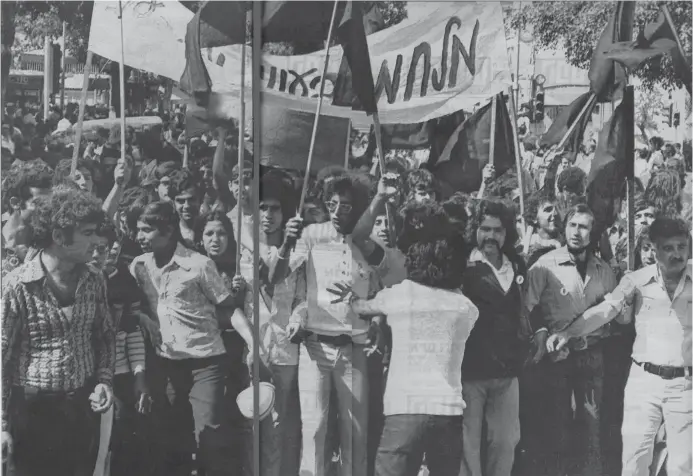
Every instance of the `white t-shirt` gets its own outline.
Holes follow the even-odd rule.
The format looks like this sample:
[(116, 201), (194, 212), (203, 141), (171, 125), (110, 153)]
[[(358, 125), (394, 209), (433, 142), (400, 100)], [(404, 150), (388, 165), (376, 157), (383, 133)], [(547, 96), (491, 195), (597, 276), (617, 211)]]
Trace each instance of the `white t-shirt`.
[(407, 279), (401, 283), (379, 292), (372, 303), (387, 315), (387, 321), (392, 330), (392, 351), (390, 367), (384, 398), (384, 415), (404, 414), (462, 415), (465, 405), (462, 396), (461, 369), (466, 342), (479, 314), (477, 307), (459, 291), (428, 287)]

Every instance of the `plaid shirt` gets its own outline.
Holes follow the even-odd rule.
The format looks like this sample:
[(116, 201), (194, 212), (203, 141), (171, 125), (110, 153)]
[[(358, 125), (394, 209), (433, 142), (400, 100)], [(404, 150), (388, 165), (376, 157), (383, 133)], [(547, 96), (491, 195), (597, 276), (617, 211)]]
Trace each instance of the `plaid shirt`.
[(3, 309), (2, 330), (2, 365), (3, 383), (2, 390), (3, 428), (6, 427), (7, 404), (10, 391), (13, 386), (29, 386), (42, 389), (71, 391), (83, 387), (91, 377), (95, 377), (99, 383), (111, 384), (114, 370), (116, 330), (107, 304), (107, 294), (105, 278), (101, 272), (89, 267), (84, 267), (77, 286), (71, 313), (63, 310), (48, 285), (40, 254), (6, 276), (2, 292)]

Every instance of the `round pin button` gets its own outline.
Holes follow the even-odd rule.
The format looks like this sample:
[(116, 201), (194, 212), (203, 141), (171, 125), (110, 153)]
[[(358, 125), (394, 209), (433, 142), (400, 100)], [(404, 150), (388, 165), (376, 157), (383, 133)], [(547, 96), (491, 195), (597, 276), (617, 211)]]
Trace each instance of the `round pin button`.
[(564, 287), (563, 287), (560, 292), (562, 296), (566, 296), (568, 294), (568, 290)]

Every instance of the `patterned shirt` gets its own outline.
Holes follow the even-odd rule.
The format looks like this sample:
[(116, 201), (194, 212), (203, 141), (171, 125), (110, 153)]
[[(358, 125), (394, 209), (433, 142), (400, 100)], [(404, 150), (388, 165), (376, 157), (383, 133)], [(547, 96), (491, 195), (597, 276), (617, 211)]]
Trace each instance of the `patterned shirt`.
[(29, 386), (47, 390), (75, 390), (84, 386), (90, 378), (95, 377), (99, 383), (111, 384), (114, 370), (116, 330), (107, 303), (107, 287), (103, 273), (85, 265), (78, 281), (74, 303), (69, 309), (61, 308), (54, 294), (49, 288), (40, 253), (6, 276), (3, 288), (2, 348), (3, 400), (3, 429), (5, 424), (6, 407), (10, 390), (14, 386)]
[(134, 259), (130, 267), (130, 271), (145, 294), (153, 318), (158, 321), (163, 342), (156, 350), (160, 356), (171, 359), (203, 358), (225, 354), (225, 350), (216, 316), (216, 306), (229, 297), (230, 293), (212, 260), (198, 253), (178, 244), (170, 262), (160, 268), (156, 264), (153, 253), (146, 253)]
[[(565, 245), (544, 255), (529, 269), (527, 277), (528, 282), (525, 306), (529, 314), (537, 307), (543, 322), (550, 332), (562, 331), (586, 310), (601, 301), (605, 295), (616, 287), (616, 279), (609, 265), (599, 258), (588, 252), (586, 273), (584, 281), (579, 273), (573, 258)], [(570, 344), (574, 351), (587, 347), (587, 339), (581, 339)], [(592, 339), (604, 336), (608, 330), (604, 328), (593, 332)]]

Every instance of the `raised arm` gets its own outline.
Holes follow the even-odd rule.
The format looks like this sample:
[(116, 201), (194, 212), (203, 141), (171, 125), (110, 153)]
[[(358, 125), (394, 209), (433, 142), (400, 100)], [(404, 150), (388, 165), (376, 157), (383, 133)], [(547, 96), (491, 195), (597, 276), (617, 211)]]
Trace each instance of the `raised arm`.
[(219, 200), (225, 204), (233, 203), (233, 197), (228, 185), (229, 179), (226, 175), (224, 166), (225, 158), (225, 140), (227, 136), (227, 129), (221, 126), (218, 130), (219, 134), (218, 141), (213, 160), (212, 168), (213, 178), (213, 184), (219, 195)]

